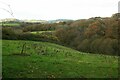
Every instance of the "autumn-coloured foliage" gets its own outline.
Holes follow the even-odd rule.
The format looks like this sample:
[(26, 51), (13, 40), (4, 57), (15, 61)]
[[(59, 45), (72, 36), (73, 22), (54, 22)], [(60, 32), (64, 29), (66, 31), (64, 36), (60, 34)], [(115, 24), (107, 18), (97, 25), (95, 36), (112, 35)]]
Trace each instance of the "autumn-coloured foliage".
[[(109, 18), (95, 18), (84, 20), (79, 20), (75, 21), (72, 23), (71, 23), (70, 27), (67, 28), (71, 28), (72, 26), (72, 30), (59, 29), (59, 33), (57, 30), (56, 33), (56, 34), (59, 39), (63, 39), (62, 43), (69, 45), (67, 46), (71, 46), (72, 43), (72, 47), (73, 47), (78, 50), (80, 51), (94, 53), (113, 55), (118, 55), (118, 49), (117, 51), (118, 47), (117, 43), (118, 41), (118, 31), (119, 27), (118, 22), (116, 19), (116, 18), (111, 17)], [(64, 37), (59, 37), (62, 35)], [(73, 34), (75, 34), (74, 38), (73, 35)]]
[[(4, 27), (2, 33), (3, 31), (3, 39), (18, 39), (27, 40), (44, 41), (52, 42), (57, 43), (66, 46), (76, 49), (80, 51), (94, 53), (114, 55), (118, 55), (118, 44), (117, 46), (119, 35), (118, 36), (119, 30), (119, 26), (118, 24), (119, 20), (117, 19), (119, 15), (117, 14), (115, 14), (111, 16), (113, 17), (100, 18), (102, 17), (97, 17), (86, 19), (77, 20), (68, 22), (53, 23), (49, 24), (33, 24), (23, 23), (25, 24), (20, 26), (22, 27), (15, 27), (7, 28), (9, 27)], [(39, 34), (39, 32), (35, 32), (38, 34), (31, 34), (29, 33), (33, 31), (46, 31), (44, 34)], [(51, 37), (51, 33), (46, 32), (49, 31), (54, 31), (54, 34), (53, 32)]]

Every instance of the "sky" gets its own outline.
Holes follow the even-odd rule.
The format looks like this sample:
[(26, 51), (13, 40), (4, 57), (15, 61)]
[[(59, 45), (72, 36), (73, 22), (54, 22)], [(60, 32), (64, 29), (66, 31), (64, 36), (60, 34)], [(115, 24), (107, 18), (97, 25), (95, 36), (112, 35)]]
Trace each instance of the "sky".
[[(25, 19), (32, 19), (43, 20), (47, 20), (64, 19), (71, 19), (75, 20), (80, 19), (87, 19), (93, 17), (109, 17), (113, 14), (118, 12), (118, 4), (119, 0), (0, 0), (0, 19), (6, 18), (10, 18)], [(12, 9), (14, 17), (10, 15)], [(11, 9), (8, 7), (9, 4), (11, 8)], [(7, 12), (9, 11), (10, 13)]]

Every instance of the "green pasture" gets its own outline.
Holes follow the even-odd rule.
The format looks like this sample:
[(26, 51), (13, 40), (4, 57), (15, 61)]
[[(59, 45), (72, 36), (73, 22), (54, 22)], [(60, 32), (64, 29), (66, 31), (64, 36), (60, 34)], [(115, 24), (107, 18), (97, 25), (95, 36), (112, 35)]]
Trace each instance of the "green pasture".
[(18, 23), (0, 23), (0, 26), (4, 25), (2, 26), (8, 26), (13, 27), (20, 26), (20, 24)]
[[(80, 52), (66, 47), (51, 43), (45, 42), (26, 41), (14, 40), (2, 40), (2, 59), (3, 67), (2, 65), (3, 74), (3, 78), (117, 78), (118, 76), (118, 57), (116, 56), (112, 56), (96, 54), (92, 54)], [(22, 55), (21, 53), (21, 49), (22, 51), (23, 44), (25, 44), (24, 49)]]
[(48, 32), (51, 33), (55, 31), (34, 31), (29, 33), (35, 34), (39, 33), (39, 34)]

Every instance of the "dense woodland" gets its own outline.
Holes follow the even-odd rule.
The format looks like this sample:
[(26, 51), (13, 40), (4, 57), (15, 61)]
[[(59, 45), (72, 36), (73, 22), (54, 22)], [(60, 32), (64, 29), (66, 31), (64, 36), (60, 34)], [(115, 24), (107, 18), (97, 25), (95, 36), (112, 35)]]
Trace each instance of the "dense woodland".
[[(3, 25), (2, 30), (2, 39), (15, 40), (25, 40), (42, 41), (46, 41), (55, 43), (63, 45), (69, 47), (73, 48), (82, 52), (94, 53), (99, 54), (114, 55), (118, 55), (118, 42), (119, 34), (118, 36), (119, 29), (118, 31), (119, 27), (118, 22), (119, 22), (118, 18), (119, 14), (115, 14), (110, 17), (103, 18), (99, 17), (95, 17), (87, 19), (83, 19), (72, 21), (68, 21), (57, 23), (45, 23), (47, 24), (37, 23), (37, 24), (21, 22), (19, 26), (14, 27), (8, 26)], [(35, 34), (30, 33), (36, 31), (52, 31), (50, 32), (45, 32), (40, 34), (39, 32)]]

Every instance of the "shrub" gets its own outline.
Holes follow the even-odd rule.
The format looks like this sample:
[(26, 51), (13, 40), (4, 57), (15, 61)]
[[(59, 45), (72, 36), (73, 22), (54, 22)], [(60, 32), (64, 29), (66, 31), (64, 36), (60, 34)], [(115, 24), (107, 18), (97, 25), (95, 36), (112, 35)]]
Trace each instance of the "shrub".
[(80, 45), (79, 43), (78, 49), (81, 51), (90, 52), (90, 45), (89, 47), (90, 43), (90, 40), (86, 39), (82, 41)]

